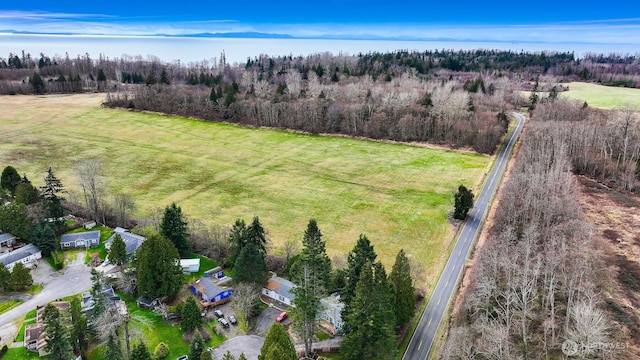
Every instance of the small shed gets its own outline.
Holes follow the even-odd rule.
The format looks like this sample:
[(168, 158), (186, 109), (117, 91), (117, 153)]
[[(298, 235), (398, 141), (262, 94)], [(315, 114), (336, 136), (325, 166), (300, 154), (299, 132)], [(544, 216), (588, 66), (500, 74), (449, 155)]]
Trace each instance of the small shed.
[(150, 310), (154, 310), (158, 303), (157, 300), (152, 300), (146, 297), (142, 296), (140, 296), (136, 301), (137, 306), (140, 308)]
[(10, 247), (15, 241), (16, 237), (13, 235), (9, 233), (0, 233), (0, 246)]
[(180, 265), (183, 271), (183, 273), (191, 273), (198, 272), (200, 267), (200, 260), (201, 259), (198, 258), (194, 259), (180, 259)]

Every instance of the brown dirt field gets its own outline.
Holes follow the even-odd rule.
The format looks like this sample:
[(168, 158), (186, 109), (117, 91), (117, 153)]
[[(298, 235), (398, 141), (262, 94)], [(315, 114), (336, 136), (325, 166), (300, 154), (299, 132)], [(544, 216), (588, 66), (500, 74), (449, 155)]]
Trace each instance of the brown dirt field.
[(620, 341), (626, 344), (630, 358), (640, 358), (640, 196), (631, 193), (616, 191), (583, 176), (576, 176), (578, 187), (578, 196), (585, 215), (594, 228), (594, 237), (605, 266), (604, 272), (609, 276), (605, 279), (606, 285), (603, 290), (604, 304), (615, 324), (613, 335), (616, 341)]

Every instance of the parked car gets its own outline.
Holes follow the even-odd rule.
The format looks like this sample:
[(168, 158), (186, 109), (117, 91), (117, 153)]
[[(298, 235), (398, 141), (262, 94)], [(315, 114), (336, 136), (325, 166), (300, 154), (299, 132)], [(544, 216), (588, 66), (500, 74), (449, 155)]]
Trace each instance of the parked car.
[(218, 319), (223, 318), (224, 318), (224, 315), (222, 311), (218, 309), (217, 308), (214, 312), (216, 316)]
[(218, 321), (223, 328), (229, 328), (229, 323), (226, 319), (222, 318), (219, 318)]
[(230, 315), (228, 315), (228, 319), (231, 324), (235, 325), (237, 324), (237, 320), (235, 316), (232, 314)]
[(288, 315), (287, 312), (281, 312), (276, 318), (276, 322), (280, 323), (286, 319)]
[(183, 355), (179, 357), (178, 356), (177, 360), (188, 360), (188, 355)]

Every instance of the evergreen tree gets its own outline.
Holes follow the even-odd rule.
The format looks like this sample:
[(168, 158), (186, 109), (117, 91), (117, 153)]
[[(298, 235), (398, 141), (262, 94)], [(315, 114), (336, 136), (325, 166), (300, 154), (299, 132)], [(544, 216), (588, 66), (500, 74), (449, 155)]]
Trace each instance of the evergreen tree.
[(162, 84), (169, 85), (170, 83), (169, 75), (165, 67), (163, 67), (160, 74), (160, 83)]
[(45, 85), (44, 81), (40, 75), (38, 73), (34, 72), (34, 74), (30, 77), (29, 82), (32, 86), (34, 94), (41, 94), (45, 92)]
[(16, 187), (20, 183), (21, 179), (20, 175), (18, 173), (14, 167), (10, 166), (6, 166), (3, 170), (0, 179), (0, 187), (7, 190), (11, 195), (15, 195)]
[(73, 356), (72, 349), (67, 332), (62, 322), (62, 317), (58, 309), (53, 304), (48, 304), (45, 308), (43, 315), (44, 329), (45, 333), (46, 345), (43, 347), (48, 354), (47, 358), (53, 360), (70, 360)]
[(295, 296), (294, 302), (296, 306), (292, 310), (292, 315), (296, 327), (300, 334), (305, 345), (305, 352), (307, 356), (311, 355), (313, 338), (315, 331), (316, 317), (320, 310), (320, 299), (325, 295), (331, 272), (331, 264), (326, 252), (326, 246), (315, 220), (311, 219), (304, 233), (302, 254), (291, 270), (293, 281), (297, 286), (292, 291)]
[(228, 349), (227, 351), (224, 355), (222, 359), (223, 360), (236, 360), (235, 355), (234, 357)]
[(237, 257), (244, 247), (246, 243), (246, 225), (243, 219), (237, 219), (231, 229), (227, 238), (227, 240), (229, 243), (229, 254), (226, 260), (227, 264), (233, 267), (237, 258)]
[(248, 360), (245, 354), (244, 353), (243, 351), (238, 358), (238, 360)]
[(7, 205), (0, 206), (0, 228), (4, 231), (12, 234), (20, 238), (26, 239), (29, 238), (32, 226), (32, 221), (29, 216), (29, 212), (27, 208), (24, 204), (18, 204), (13, 202)]
[(530, 111), (534, 110), (539, 98), (538, 93), (538, 85), (539, 87), (538, 79), (536, 79), (536, 81), (534, 85), (534, 87), (529, 97), (529, 103), (528, 110)]
[[(373, 263), (377, 256), (372, 245), (365, 235), (361, 234), (353, 250), (349, 254), (347, 259), (348, 265), (346, 277), (347, 281), (346, 285), (341, 293), (341, 300), (344, 305), (341, 315), (343, 319), (346, 319), (350, 314), (352, 307), (352, 301), (354, 297), (357, 284), (360, 278), (360, 274), (364, 266), (368, 263)], [(345, 327), (345, 332), (349, 331), (348, 327)]]
[(257, 250), (253, 243), (249, 243), (241, 251), (237, 258), (233, 268), (235, 275), (234, 280), (238, 283), (253, 283), (259, 286), (263, 285), (266, 278), (266, 266), (264, 254)]
[(107, 308), (106, 300), (106, 296), (103, 291), (103, 287), (105, 286), (104, 280), (102, 272), (98, 272), (95, 268), (92, 268), (90, 272), (91, 276), (92, 286), (90, 290), (90, 293), (92, 297), (93, 305), (91, 312), (91, 316), (95, 319), (104, 312)]
[(116, 234), (113, 240), (109, 249), (108, 258), (109, 262), (120, 266), (125, 262), (127, 254), (126, 253), (126, 245), (125, 243), (119, 234)]
[[(64, 209), (60, 203), (66, 199), (60, 195), (66, 192), (60, 180), (55, 175), (51, 167), (47, 170), (47, 175), (44, 179), (44, 186), (40, 188), (41, 194), (43, 198), (46, 215), (50, 218), (58, 219), (64, 216)], [(60, 220), (56, 220), (56, 225), (61, 226)]]
[(181, 318), (180, 327), (183, 332), (189, 332), (197, 329), (202, 326), (202, 318), (200, 309), (196, 301), (193, 297), (189, 296), (186, 301), (180, 308), (180, 314)]
[(350, 330), (346, 335), (341, 345), (341, 352), (344, 360), (377, 359), (393, 359), (396, 351), (394, 330), (395, 320), (392, 299), (392, 292), (384, 268), (381, 263), (372, 264), (368, 262), (363, 266), (352, 303), (352, 311), (347, 318), (343, 318), (347, 326)]
[(179, 264), (179, 255), (174, 245), (169, 241), (158, 235), (151, 235), (142, 245), (137, 252), (137, 284), (139, 293), (144, 296), (153, 299), (164, 296), (170, 296), (175, 294), (179, 289), (182, 283), (182, 270)]
[(264, 255), (266, 255), (266, 242), (265, 231), (256, 215), (253, 219), (251, 224), (247, 227), (246, 234), (246, 244), (252, 244), (258, 251)]
[(466, 218), (469, 211), (473, 205), (473, 200), (474, 196), (472, 192), (462, 185), (460, 185), (457, 192), (454, 196), (454, 213), (453, 217), (456, 219), (463, 220)]
[(119, 339), (113, 330), (109, 334), (103, 356), (104, 356), (104, 360), (124, 360), (124, 357), (121, 345)]
[(152, 360), (152, 358), (146, 345), (141, 341), (135, 345), (131, 352), (131, 354), (129, 360)]
[(184, 257), (188, 256), (190, 252), (190, 247), (187, 240), (189, 235), (187, 231), (187, 224), (184, 218), (180, 207), (177, 206), (173, 203), (165, 209), (162, 221), (160, 225), (160, 235), (171, 241), (175, 246), (181, 256)]
[[(210, 351), (203, 351), (199, 359), (202, 360), (214, 360), (212, 355)], [(235, 357), (233, 357), (229, 360), (235, 360)], [(223, 357), (223, 360), (228, 359), (224, 357)], [(225, 355), (226, 357), (226, 354)]]
[(257, 360), (298, 360), (297, 355), (293, 344), (287, 332), (281, 323), (274, 323), (271, 327), (266, 337)]
[(56, 237), (55, 231), (48, 222), (41, 220), (32, 228), (31, 233), (31, 239), (33, 244), (38, 247), (41, 251), (43, 256), (49, 256), (54, 249), (55, 251), (57, 238)]
[(70, 313), (72, 325), (70, 329), (70, 341), (75, 352), (78, 353), (82, 353), (87, 350), (88, 342), (87, 334), (88, 334), (87, 318), (83, 315), (81, 302), (79, 296), (74, 296), (70, 303)]
[(39, 201), (39, 197), (40, 195), (38, 189), (33, 186), (27, 179), (26, 181), (26, 176), (17, 184), (15, 192), (15, 202), (18, 204), (30, 205), (35, 203)]
[(155, 348), (153, 355), (154, 360), (160, 360), (165, 358), (169, 355), (170, 351), (169, 347), (166, 343), (162, 342), (160, 342)]
[(6, 268), (5, 264), (0, 262), (0, 288), (4, 291), (6, 291), (10, 289), (10, 284), (11, 272)]
[(203, 339), (199, 331), (196, 330), (193, 337), (190, 348), (190, 352), (189, 357), (191, 359), (200, 359), (201, 355), (203, 352), (205, 348), (205, 344)]
[(33, 280), (29, 269), (24, 266), (22, 262), (17, 262), (13, 267), (9, 281), (9, 285), (12, 290), (17, 291), (25, 289), (29, 287), (33, 284)]
[(396, 259), (389, 277), (389, 281), (393, 289), (394, 301), (394, 306), (397, 328), (406, 323), (414, 316), (415, 312), (416, 301), (415, 290), (411, 276), (411, 270), (409, 260), (403, 249), (396, 255)]

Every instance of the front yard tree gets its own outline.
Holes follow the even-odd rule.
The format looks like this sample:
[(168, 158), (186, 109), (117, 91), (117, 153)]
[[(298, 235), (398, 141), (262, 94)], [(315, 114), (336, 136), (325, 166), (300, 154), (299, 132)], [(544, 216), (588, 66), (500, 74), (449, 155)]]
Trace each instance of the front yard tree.
[(103, 273), (98, 271), (93, 267), (90, 272), (91, 276), (92, 286), (90, 290), (90, 293), (92, 297), (93, 305), (91, 311), (91, 315), (95, 318), (99, 317), (100, 315), (104, 313), (107, 307), (106, 302), (106, 296), (103, 290), (104, 284), (105, 286), (104, 280)]
[(100, 221), (100, 210), (101, 206), (100, 202), (101, 194), (103, 188), (102, 173), (102, 162), (96, 159), (85, 159), (75, 164), (74, 169), (77, 181), (82, 190), (86, 208), (89, 212), (90, 216), (92, 220)]
[(179, 259), (179, 254), (173, 243), (158, 235), (151, 235), (141, 246), (137, 252), (137, 286), (140, 294), (149, 298), (154, 299), (161, 297), (174, 295), (179, 289), (182, 283), (182, 270), (178, 263)]
[(368, 261), (362, 269), (352, 303), (352, 310), (345, 321), (349, 330), (341, 345), (341, 352), (345, 360), (374, 359), (385, 359), (394, 358), (395, 350), (395, 335), (394, 331), (395, 321), (391, 289), (383, 265), (379, 262), (373, 265)]
[(293, 280), (298, 286), (292, 290), (295, 296), (294, 302), (296, 306), (292, 311), (294, 322), (300, 333), (305, 346), (305, 352), (307, 356), (311, 356), (313, 337), (315, 333), (315, 327), (317, 314), (320, 310), (320, 299), (325, 295), (331, 271), (331, 263), (326, 253), (326, 245), (322, 238), (322, 234), (317, 225), (316, 221), (312, 219), (309, 223), (303, 238), (303, 249), (296, 263), (292, 267), (292, 276)]
[(33, 284), (33, 280), (29, 269), (24, 266), (22, 262), (17, 262), (14, 266), (11, 273), (9, 284), (12, 290), (16, 291), (25, 289), (29, 287)]
[(118, 337), (114, 331), (109, 332), (109, 333), (104, 353), (103, 355), (105, 360), (124, 360), (124, 358), (121, 345)]
[(453, 217), (459, 220), (463, 220), (466, 218), (469, 211), (473, 205), (473, 200), (474, 196), (471, 190), (467, 189), (464, 185), (460, 185), (457, 192), (454, 196), (454, 213)]
[[(346, 285), (341, 293), (341, 300), (344, 305), (341, 315), (343, 319), (346, 319), (350, 313), (352, 308), (351, 304), (355, 294), (356, 286), (360, 278), (360, 274), (364, 266), (368, 263), (373, 263), (377, 256), (373, 247), (365, 234), (361, 234), (353, 250), (349, 254), (347, 259), (348, 265), (346, 277), (347, 281)], [(345, 328), (345, 332), (350, 329)]]
[(205, 348), (205, 344), (203, 339), (199, 331), (196, 330), (193, 337), (190, 348), (189, 358), (192, 359), (200, 359), (201, 355), (203, 352)]
[(0, 288), (4, 291), (8, 290), (10, 288), (10, 284), (11, 272), (5, 267), (4, 263), (0, 263)]
[(247, 230), (245, 221), (241, 219), (237, 219), (232, 227), (227, 239), (230, 245), (229, 248), (229, 255), (226, 260), (228, 265), (233, 266), (239, 254), (245, 246), (246, 242), (246, 230)]
[(259, 220), (258, 216), (255, 216), (253, 219), (251, 224), (247, 227), (246, 234), (246, 244), (253, 244), (258, 251), (264, 255), (266, 255), (266, 238), (264, 229)]
[(76, 353), (81, 353), (87, 350), (88, 343), (87, 339), (88, 327), (86, 317), (83, 315), (81, 302), (79, 296), (74, 296), (70, 303), (70, 313), (72, 325), (70, 333), (70, 341)]
[(141, 341), (136, 344), (132, 350), (130, 355), (129, 360), (152, 360), (152, 358), (148, 349), (146, 345)]
[(396, 317), (396, 326), (397, 328), (409, 321), (415, 313), (416, 298), (411, 273), (411, 267), (408, 258), (403, 249), (396, 255), (396, 259), (389, 277), (389, 281), (393, 291), (395, 302), (394, 308)]
[(7, 190), (11, 195), (15, 195), (15, 191), (17, 186), (21, 180), (20, 176), (14, 167), (10, 166), (6, 166), (3, 170), (0, 179), (0, 187)]
[(108, 259), (110, 263), (115, 264), (119, 266), (125, 262), (127, 254), (126, 253), (126, 245), (122, 238), (119, 234), (116, 234), (109, 250)]
[(46, 343), (44, 348), (48, 353), (48, 359), (55, 360), (68, 360), (73, 358), (72, 347), (70, 343), (67, 331), (62, 323), (62, 317), (58, 309), (53, 304), (48, 304), (45, 308), (43, 318)]
[(14, 202), (0, 207), (0, 229), (6, 232), (11, 233), (17, 237), (25, 239), (29, 237), (32, 225), (32, 221), (29, 216), (28, 208), (23, 204), (18, 204)]
[(33, 244), (38, 247), (41, 251), (43, 256), (49, 256), (51, 252), (55, 250), (56, 246), (56, 236), (55, 231), (49, 223), (45, 221), (39, 221), (33, 228), (31, 231), (31, 239)]
[(181, 318), (180, 327), (183, 332), (190, 332), (196, 330), (202, 326), (202, 318), (200, 309), (195, 299), (191, 296), (189, 296), (186, 301), (180, 307), (180, 314)]
[(187, 240), (189, 235), (187, 231), (187, 223), (184, 219), (181, 208), (174, 203), (166, 208), (160, 225), (160, 234), (173, 243), (178, 251), (180, 256), (184, 257), (190, 254), (190, 248)]
[(62, 224), (58, 219), (64, 216), (64, 209), (61, 203), (66, 199), (60, 195), (66, 192), (60, 180), (55, 175), (51, 167), (47, 170), (47, 175), (44, 179), (44, 185), (40, 189), (41, 194), (45, 211), (48, 218), (56, 219), (55, 223), (59, 228)]
[(293, 344), (287, 332), (282, 324), (278, 323), (274, 323), (270, 328), (262, 347), (261, 348), (260, 355), (258, 355), (258, 360), (297, 360), (298, 358)]
[(253, 283), (260, 286), (265, 282), (267, 274), (264, 254), (257, 249), (252, 243), (248, 243), (242, 250), (238, 256), (234, 265), (235, 281), (238, 283)]

